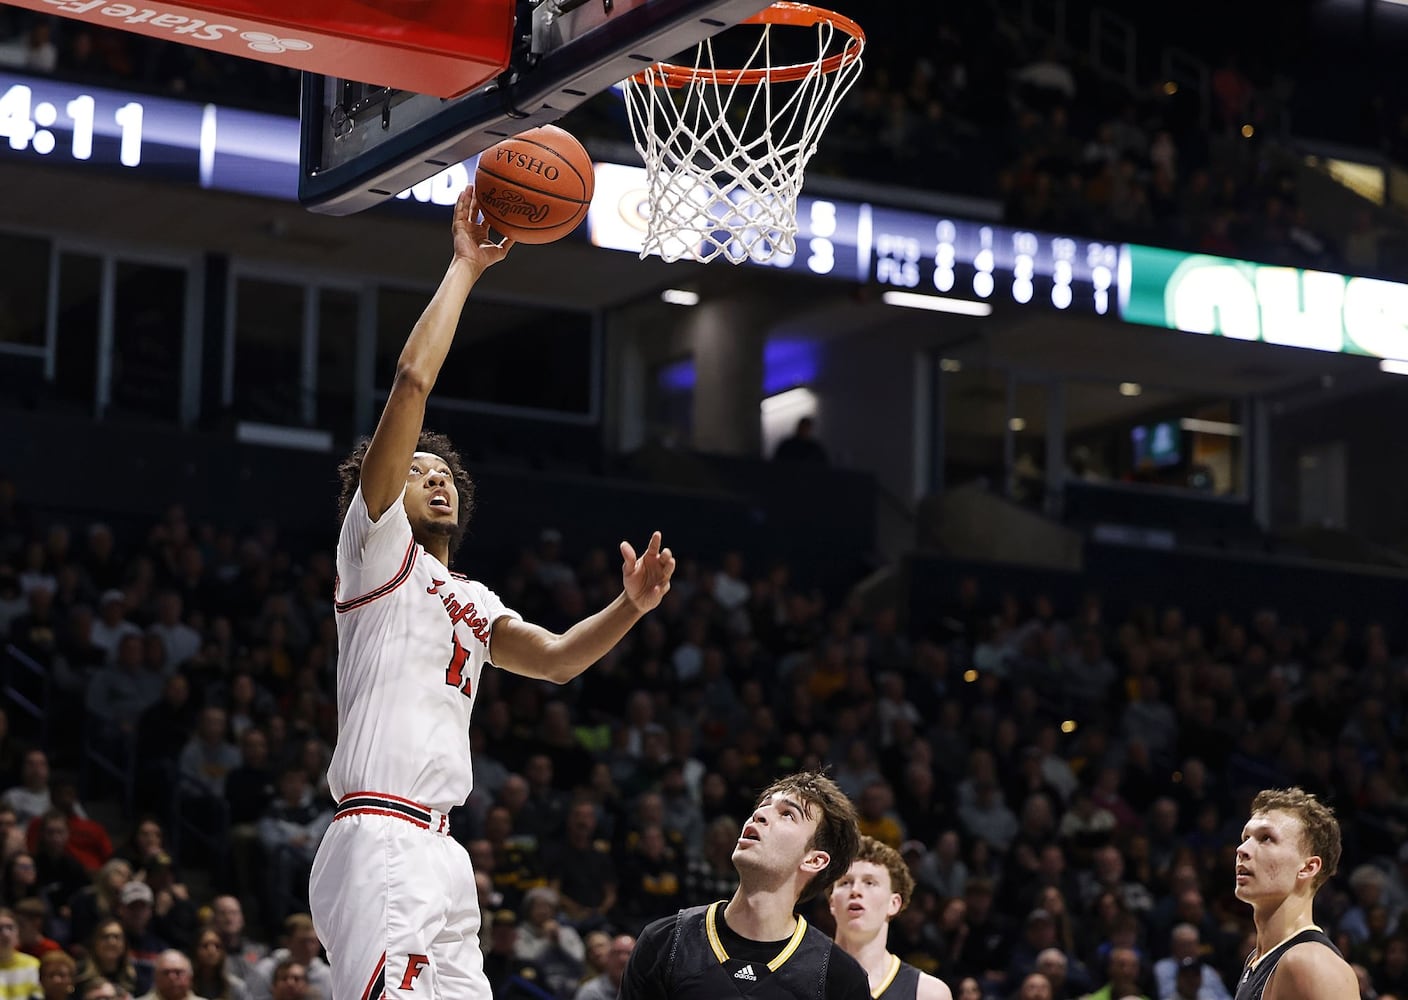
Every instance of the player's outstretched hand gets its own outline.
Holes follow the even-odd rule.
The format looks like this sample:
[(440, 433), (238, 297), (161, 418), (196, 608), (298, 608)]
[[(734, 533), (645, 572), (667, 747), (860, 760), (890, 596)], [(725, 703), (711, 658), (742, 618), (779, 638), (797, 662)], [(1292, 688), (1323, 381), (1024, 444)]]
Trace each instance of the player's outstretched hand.
[(661, 547), (662, 537), (660, 531), (655, 531), (646, 549), (638, 558), (630, 542), (622, 541), (619, 547), (623, 558), (622, 576), (625, 596), (640, 612), (647, 612), (657, 607), (670, 587), (670, 580), (676, 565), (670, 549)]
[(514, 240), (506, 235), (501, 243), (495, 243), (490, 239), (489, 224), (479, 210), (474, 185), (470, 183), (460, 194), (455, 207), (452, 226), (454, 252), (456, 257), (466, 260), (481, 272), (504, 258), (514, 244)]

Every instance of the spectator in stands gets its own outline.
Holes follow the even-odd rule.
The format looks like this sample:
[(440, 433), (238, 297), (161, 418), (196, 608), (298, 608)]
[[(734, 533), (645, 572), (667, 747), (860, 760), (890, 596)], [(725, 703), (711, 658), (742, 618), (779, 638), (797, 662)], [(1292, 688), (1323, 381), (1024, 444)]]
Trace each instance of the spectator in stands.
[(518, 918), (512, 910), (502, 909), (493, 913), (492, 920), (491, 943), (484, 957), (484, 968), (494, 996), (501, 997), (513, 989), (516, 981), (538, 982), (541, 977), (536, 967), (518, 957), (516, 950), (518, 935)]
[(183, 620), (183, 605), (181, 595), (172, 589), (161, 593), (156, 600), (156, 619), (148, 629), (148, 633), (157, 635), (162, 641), (165, 655), (164, 670), (168, 675), (195, 656), (201, 645), (201, 635)]
[(871, 837), (896, 850), (905, 838), (905, 828), (893, 810), (894, 796), (890, 784), (882, 779), (869, 782), (860, 793), (857, 807), (859, 828), (862, 835)]
[(198, 924), (198, 916), (187, 886), (177, 879), (172, 857), (164, 851), (150, 856), (145, 872), (145, 882), (152, 890), (154, 896), (152, 929), (156, 935), (179, 950), (188, 950), (194, 945)]
[[(18, 928), (18, 950), (42, 960), (46, 954), (63, 949), (61, 944), (45, 935), (45, 924), (48, 917), (48, 909), (42, 900), (34, 898), (19, 900), (13, 907)], [(71, 976), (68, 983), (71, 989), (72, 983)]]
[(89, 884), (91, 876), (70, 850), (70, 825), (66, 815), (56, 810), (51, 810), (42, 817), (38, 844), (34, 856), (39, 894), (53, 907), (60, 906)]
[(154, 909), (154, 894), (147, 883), (133, 879), (126, 884), (120, 892), (118, 918), (123, 931), (128, 953), (140, 976), (146, 976), (149, 983), (158, 955), (170, 946), (152, 930), (151, 925)]
[(135, 733), (142, 714), (160, 699), (164, 679), (161, 674), (147, 669), (144, 664), (144, 643), (140, 633), (124, 634), (117, 642), (117, 653), (111, 664), (92, 679), (87, 690), (85, 705), (95, 731), (89, 736), (111, 755), (121, 755), (120, 759), (125, 759), (124, 749), (131, 736)]
[(1128, 1000), (1132, 998), (1139, 1000), (1149, 1000), (1140, 987), (1140, 962), (1138, 954), (1131, 948), (1119, 948), (1111, 949), (1106, 966), (1107, 981), (1101, 988), (1087, 995), (1087, 1000)]
[(193, 972), (192, 992), (206, 1000), (248, 1000), (249, 991), (243, 980), (235, 976), (230, 970), (231, 960), (225, 949), (220, 933), (213, 928), (207, 928), (199, 933), (192, 955)]
[(141, 633), (137, 625), (127, 619), (127, 599), (123, 591), (113, 588), (102, 593), (98, 606), (98, 619), (93, 625), (91, 631), (91, 642), (106, 653), (106, 663), (115, 663), (121, 641), (128, 636), (139, 637)]
[(224, 800), (226, 776), (240, 764), (240, 751), (226, 738), (227, 716), (223, 709), (214, 706), (201, 709), (196, 733), (179, 754), (179, 772), (185, 789), (193, 797)]
[(263, 944), (249, 938), (245, 933), (246, 925), (242, 905), (237, 897), (230, 895), (216, 896), (211, 905), (211, 926), (219, 935), (228, 960), (227, 972), (243, 982), (248, 983), (258, 962), (268, 954), (268, 948)]
[(41, 898), (41, 888), (38, 877), (38, 872), (34, 857), (22, 850), (11, 854), (5, 865), (3, 893), (4, 899), (12, 903), (31, 898)]
[(1171, 930), (1169, 940), (1169, 955), (1157, 961), (1154, 965), (1156, 1000), (1166, 1000), (1175, 994), (1179, 979), (1190, 969), (1196, 971), (1198, 978), (1194, 985), (1193, 995), (1199, 1000), (1231, 1000), (1229, 992), (1214, 968), (1201, 962), (1201, 942), (1198, 926), (1181, 922)]
[(167, 949), (157, 956), (154, 965), (154, 978), (152, 991), (143, 996), (139, 1000), (198, 1000), (192, 988), (193, 976), (193, 968), (190, 959), (183, 953), (174, 949)]
[(551, 888), (539, 887), (528, 891), (524, 897), (515, 953), (519, 959), (531, 963), (541, 972), (545, 989), (557, 996), (568, 996), (581, 978), (585, 949), (580, 936), (572, 925), (562, 920), (558, 910), (558, 896)]
[(48, 951), (41, 957), (38, 972), (40, 987), (39, 1000), (70, 1000), (74, 992), (75, 975), (77, 966), (73, 959), (54, 942), (54, 948)]
[(738, 874), (732, 862), (732, 853), (736, 845), (739, 823), (732, 816), (723, 815), (713, 820), (706, 829), (701, 855), (688, 861), (684, 877), (684, 898), (691, 900), (731, 898), (738, 885)]
[(565, 821), (568, 803), (566, 794), (553, 786), (553, 763), (550, 755), (540, 753), (529, 756), (524, 766), (524, 777), (527, 783), (527, 794), (521, 812), (515, 819), (515, 828), (545, 843), (559, 838)]
[(6, 790), (0, 797), (0, 801), (14, 811), (16, 821), (22, 829), (28, 829), (31, 821), (47, 813), (52, 807), (50, 787), (50, 772), (48, 755), (42, 750), (34, 749), (24, 753), (21, 774), (21, 783)]
[(999, 851), (1005, 851), (1018, 830), (1018, 821), (1012, 812), (1001, 799), (999, 786), (993, 780), (982, 780), (975, 785), (975, 800), (970, 804), (960, 805), (959, 814), (968, 833)]
[(658, 824), (652, 823), (641, 830), (635, 846), (628, 851), (621, 867), (621, 890), (620, 918), (623, 923), (637, 931), (653, 920), (676, 912), (682, 904), (682, 862), (667, 841), (664, 831)]
[(635, 944), (635, 938), (627, 934), (623, 934), (611, 939), (603, 972), (587, 981), (574, 993), (573, 1000), (615, 1000), (619, 993), (620, 987), (629, 958)]
[(1035, 972), (1045, 977), (1050, 984), (1053, 1000), (1068, 1000), (1084, 994), (1086, 990), (1069, 978), (1071, 960), (1065, 952), (1058, 948), (1049, 948), (1037, 954)]
[(174, 673), (166, 678), (160, 699), (142, 714), (137, 735), (139, 798), (148, 807), (165, 808), (176, 782), (177, 760), (190, 740), (196, 719), (196, 705), (191, 696), (191, 683), (183, 673)]
[(60, 621), (55, 606), (55, 587), (46, 579), (28, 591), (26, 612), (18, 616), (10, 623), (10, 641), (25, 654), (47, 668), (53, 664), (58, 650), (58, 642), (61, 632)]
[(815, 420), (811, 417), (803, 417), (798, 421), (793, 434), (780, 442), (774, 452), (774, 461), (781, 462), (816, 465), (820, 466), (829, 464), (829, 457), (825, 448), (815, 437)]
[(305, 1000), (310, 992), (306, 968), (293, 959), (285, 959), (276, 966), (273, 972), (273, 982), (271, 1000)]
[(282, 946), (259, 961), (246, 983), (250, 990), (251, 1000), (270, 1000), (273, 988), (273, 976), (275, 969), (287, 959), (304, 966), (308, 987), (308, 1000), (332, 1000), (330, 968), (320, 956), (321, 946), (310, 917), (305, 913), (294, 913), (283, 921)]
[(70, 940), (77, 942), (87, 942), (99, 921), (115, 918), (118, 910), (121, 889), (132, 877), (132, 866), (126, 859), (112, 858), (103, 864), (91, 877), (91, 884), (82, 888), (68, 900)]
[(128, 951), (126, 935), (119, 920), (103, 920), (95, 927), (77, 974), (77, 991), (82, 995), (93, 981), (107, 981), (127, 996), (139, 996), (151, 987), (150, 965), (140, 970)]
[[(300, 767), (289, 767), (279, 778), (279, 797), (272, 802), (259, 823), (259, 838), (266, 855), (267, 869), (266, 889), (270, 920), (279, 922), (298, 905), (306, 908), (308, 876), (317, 848), (333, 819), (333, 812), (326, 804), (315, 801), (306, 772)], [(317, 988), (310, 969), (310, 981)]]
[(14, 912), (7, 908), (0, 908), (0, 995), (6, 1000), (27, 1000), (39, 991), (39, 959), (18, 950), (19, 938), (19, 928)]
[[(100, 823), (88, 818), (78, 801), (78, 785), (70, 778), (61, 778), (53, 783), (52, 808), (46, 812), (56, 812), (66, 817), (69, 835), (66, 849), (83, 867), (86, 872), (94, 872), (112, 856), (113, 848), (108, 832)], [(43, 823), (43, 816), (30, 820), (27, 833), (27, 844), (31, 851), (39, 850)]]
[(609, 841), (599, 836), (596, 803), (581, 798), (571, 806), (567, 817), (565, 838), (561, 844), (549, 845), (545, 852), (545, 865), (551, 888), (558, 892), (563, 914), (579, 929), (589, 929), (610, 921), (616, 904), (618, 891), (616, 871), (611, 854)]
[(1373, 910), (1383, 904), (1384, 891), (1389, 879), (1381, 869), (1371, 864), (1364, 864), (1354, 868), (1349, 877), (1349, 885), (1354, 894), (1354, 903), (1342, 916), (1338, 922), (1338, 928), (1348, 934), (1355, 944), (1362, 944), (1370, 939), (1369, 917)]

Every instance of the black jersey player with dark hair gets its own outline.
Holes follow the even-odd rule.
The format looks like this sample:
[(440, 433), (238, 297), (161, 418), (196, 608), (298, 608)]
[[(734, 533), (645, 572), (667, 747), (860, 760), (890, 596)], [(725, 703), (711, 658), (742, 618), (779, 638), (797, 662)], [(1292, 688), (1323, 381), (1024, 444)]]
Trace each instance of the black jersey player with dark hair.
[(621, 985), (620, 1000), (840, 1000), (870, 1000), (869, 980), (862, 966), (794, 911), (799, 902), (825, 893), (849, 869), (860, 841), (854, 806), (830, 778), (813, 772), (783, 777), (762, 793), (738, 840), (732, 858), (741, 882), (731, 899), (686, 909), (648, 925), (640, 936)]

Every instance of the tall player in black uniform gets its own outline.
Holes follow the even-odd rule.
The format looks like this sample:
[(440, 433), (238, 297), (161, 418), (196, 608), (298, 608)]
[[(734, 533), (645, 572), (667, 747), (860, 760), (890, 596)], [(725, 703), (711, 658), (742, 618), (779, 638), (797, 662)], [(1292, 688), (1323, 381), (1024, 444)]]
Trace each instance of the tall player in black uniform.
[(1299, 788), (1264, 790), (1254, 798), (1236, 855), (1236, 897), (1252, 906), (1257, 936), (1255, 952), (1248, 958), (1234, 1000), (1358, 1000), (1359, 988), (1354, 972), (1324, 932), (1314, 924), (1312, 909), (1316, 892), (1335, 872), (1341, 853), (1340, 827), (1330, 808)]
[(835, 939), (845, 952), (855, 958), (867, 973), (871, 996), (877, 1000), (952, 1000), (952, 992), (942, 981), (919, 970), (888, 951), (888, 929), (890, 922), (904, 910), (912, 897), (915, 881), (902, 856), (893, 848), (871, 837), (862, 836), (854, 862), (831, 889), (830, 908), (836, 924)]
[(824, 893), (849, 868), (859, 839), (854, 806), (829, 777), (814, 773), (801, 773), (780, 779), (763, 792), (733, 851), (732, 859), (741, 881), (732, 899), (686, 909), (648, 925), (640, 935), (621, 984), (619, 1000), (727, 1000), (732, 997), (750, 1000), (868, 1000), (869, 988), (865, 971), (828, 938), (793, 912), (799, 901)]

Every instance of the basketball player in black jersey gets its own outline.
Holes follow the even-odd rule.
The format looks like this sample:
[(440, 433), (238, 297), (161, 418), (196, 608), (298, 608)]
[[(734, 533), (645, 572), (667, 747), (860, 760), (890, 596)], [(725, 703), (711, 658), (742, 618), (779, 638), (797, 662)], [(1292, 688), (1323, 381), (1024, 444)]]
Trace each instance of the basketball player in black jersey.
[(858, 961), (868, 976), (871, 996), (877, 1000), (953, 1000), (949, 987), (933, 976), (924, 973), (888, 951), (888, 929), (891, 921), (907, 907), (915, 886), (914, 879), (900, 852), (872, 837), (862, 836), (855, 860), (831, 890), (830, 909), (836, 924), (835, 941), (847, 953)]
[(866, 972), (826, 936), (793, 912), (800, 901), (826, 892), (850, 866), (859, 839), (854, 806), (832, 780), (818, 773), (801, 773), (780, 779), (763, 792), (731, 855), (741, 883), (731, 899), (688, 909), (649, 924), (641, 933), (621, 984), (619, 1000), (866, 1000), (870, 995)]
[(1325, 933), (1314, 924), (1312, 910), (1316, 891), (1334, 874), (1342, 851), (1339, 825), (1330, 808), (1299, 788), (1262, 791), (1256, 796), (1236, 854), (1236, 897), (1252, 906), (1257, 937), (1255, 950), (1247, 960), (1234, 1000), (1358, 1000), (1359, 990), (1355, 974)]

